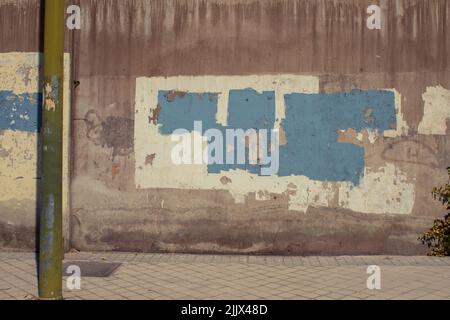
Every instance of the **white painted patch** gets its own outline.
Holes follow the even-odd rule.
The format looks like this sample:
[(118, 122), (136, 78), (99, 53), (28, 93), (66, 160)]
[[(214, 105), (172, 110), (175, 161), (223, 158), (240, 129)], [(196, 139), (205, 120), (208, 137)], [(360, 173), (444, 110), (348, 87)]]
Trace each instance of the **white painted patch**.
[(11, 52), (13, 53), (0, 53), (0, 90), (12, 90), (15, 94), (32, 93), (38, 92), (39, 70), (38, 66), (39, 64), (39, 54), (35, 53)]
[[(219, 174), (208, 174), (207, 164), (191, 165), (173, 165), (171, 159), (171, 151), (176, 142), (171, 141), (171, 136), (160, 134), (157, 125), (149, 124), (148, 117), (157, 106), (159, 90), (171, 90), (195, 92), (227, 92), (231, 89), (241, 89), (252, 88), (258, 91), (276, 90), (276, 117), (280, 123), (284, 116), (284, 94), (294, 92), (319, 93), (319, 82), (316, 76), (266, 75), (264, 76), (223, 76), (151, 78), (138, 78), (136, 85), (135, 140), (135, 181), (137, 189), (154, 188), (228, 190), (237, 203), (245, 203), (247, 195), (254, 192), (256, 200), (265, 201), (270, 200), (270, 194), (285, 194), (289, 200), (289, 209), (306, 212), (310, 206), (317, 207), (341, 207), (361, 212), (402, 214), (411, 212), (414, 201), (414, 187), (403, 174), (390, 164), (376, 172), (367, 168), (365, 176), (360, 186), (354, 187), (349, 183), (314, 181), (305, 176), (269, 177), (260, 176), (241, 170), (223, 171)], [(227, 113), (226, 94), (220, 96), (217, 120), (224, 124)], [(390, 133), (394, 136), (404, 134), (406, 126), (401, 119), (397, 121), (397, 128)], [(369, 139), (373, 144), (378, 137), (378, 132), (369, 132)], [(396, 93), (397, 112), (401, 115), (400, 95)], [(146, 156), (156, 154), (152, 164), (146, 164)], [(225, 175), (231, 182), (225, 184), (220, 181)], [(370, 188), (382, 191), (378, 193), (369, 193)], [(394, 197), (399, 199), (399, 203), (393, 203)]]
[(414, 183), (410, 182), (405, 174), (395, 167), (393, 164), (387, 163), (385, 167), (375, 169), (366, 167), (364, 177), (359, 185), (355, 187), (349, 183), (341, 183), (339, 187), (339, 206), (358, 212), (383, 214), (386, 213), (411, 214), (415, 199), (415, 190)]
[(396, 121), (396, 129), (389, 130), (385, 130), (383, 133), (384, 138), (385, 137), (390, 137), (392, 138), (402, 136), (406, 136), (408, 133), (409, 128), (405, 120), (404, 120), (402, 108), (402, 99), (401, 95), (397, 90), (393, 89), (383, 89), (386, 90), (390, 90), (394, 92), (395, 96)]
[(379, 133), (377, 129), (366, 129), (366, 130), (368, 134), (368, 139), (371, 144), (376, 144), (374, 143), (378, 140), (379, 134)]
[(37, 134), (17, 131), (6, 130), (0, 132), (0, 150), (3, 154), (0, 157), (0, 184), (2, 187), (2, 192), (0, 192), (0, 201), (29, 199), (32, 200), (36, 198), (36, 185), (37, 181), (36, 162), (37, 138)]
[(422, 98), (424, 102), (424, 115), (418, 127), (418, 131), (420, 134), (435, 135), (445, 135), (447, 130), (447, 121), (450, 120), (450, 91), (440, 86), (434, 87), (427, 87), (425, 93), (423, 93)]
[[(358, 141), (363, 142), (363, 136), (362, 132), (358, 132), (356, 138)], [(341, 130), (341, 132), (346, 132), (346, 130)]]

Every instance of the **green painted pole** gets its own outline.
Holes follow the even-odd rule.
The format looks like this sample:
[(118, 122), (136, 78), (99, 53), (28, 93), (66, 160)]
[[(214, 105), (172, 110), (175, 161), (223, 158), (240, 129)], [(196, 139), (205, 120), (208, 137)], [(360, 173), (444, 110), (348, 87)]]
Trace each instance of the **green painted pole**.
[(44, 72), (41, 141), (41, 152), (40, 163), (41, 167), (40, 208), (40, 232), (39, 255), (39, 299), (62, 299), (62, 268), (63, 248), (62, 225), (62, 176), (63, 106), (64, 44), (65, 19), (64, 0), (45, 0), (44, 54)]

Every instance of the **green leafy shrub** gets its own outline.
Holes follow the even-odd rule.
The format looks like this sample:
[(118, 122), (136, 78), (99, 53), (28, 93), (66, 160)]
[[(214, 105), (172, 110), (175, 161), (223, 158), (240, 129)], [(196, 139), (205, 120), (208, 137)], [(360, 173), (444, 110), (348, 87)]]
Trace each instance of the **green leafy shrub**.
[(450, 256), (450, 187), (450, 167), (447, 168), (449, 176), (449, 182), (443, 186), (434, 188), (432, 192), (434, 198), (438, 200), (443, 203), (446, 207), (448, 213), (443, 220), (439, 219), (435, 220), (433, 225), (430, 230), (425, 233), (418, 238), (422, 243), (427, 245), (430, 250), (428, 255), (435, 256)]

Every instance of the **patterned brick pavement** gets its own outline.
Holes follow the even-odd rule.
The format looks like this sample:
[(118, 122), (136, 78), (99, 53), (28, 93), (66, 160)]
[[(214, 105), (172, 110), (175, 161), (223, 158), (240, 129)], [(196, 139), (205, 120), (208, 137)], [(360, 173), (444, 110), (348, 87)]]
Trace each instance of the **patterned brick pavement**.
[[(120, 262), (123, 264), (108, 278), (92, 278), (82, 277), (80, 290), (71, 291), (66, 288), (64, 277), (64, 298), (69, 299), (216, 299), (372, 299), (450, 299), (450, 258), (423, 257), (374, 256), (304, 257), (282, 256), (246, 256), (212, 255), (110, 253), (72, 253), (66, 255), (66, 261), (97, 261)], [(0, 299), (35, 299), (37, 293), (36, 262), (34, 253), (0, 252)], [(368, 265), (378, 265), (381, 269), (381, 290), (369, 290), (365, 284), (368, 276), (366, 272)]]

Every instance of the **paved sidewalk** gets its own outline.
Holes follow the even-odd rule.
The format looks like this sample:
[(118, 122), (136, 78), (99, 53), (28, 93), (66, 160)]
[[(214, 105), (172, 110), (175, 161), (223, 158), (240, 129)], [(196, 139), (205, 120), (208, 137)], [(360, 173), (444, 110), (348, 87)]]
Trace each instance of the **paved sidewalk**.
[[(82, 277), (80, 290), (72, 291), (67, 290), (64, 277), (64, 298), (69, 299), (312, 299), (450, 299), (450, 258), (424, 257), (372, 256), (313, 257), (273, 256), (188, 255), (180, 254), (91, 253), (66, 253), (66, 261), (78, 261), (119, 262), (123, 264), (108, 278), (92, 278)], [(0, 299), (35, 299), (37, 292), (35, 253), (0, 252)], [(369, 276), (366, 272), (369, 265), (378, 265), (381, 269), (381, 290), (369, 290), (365, 284)]]

